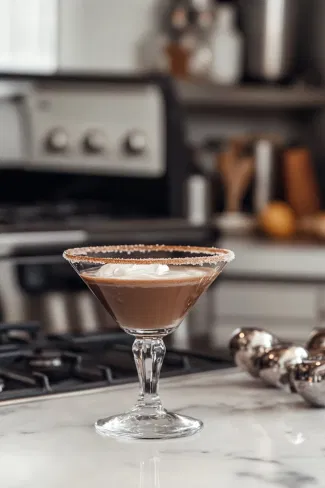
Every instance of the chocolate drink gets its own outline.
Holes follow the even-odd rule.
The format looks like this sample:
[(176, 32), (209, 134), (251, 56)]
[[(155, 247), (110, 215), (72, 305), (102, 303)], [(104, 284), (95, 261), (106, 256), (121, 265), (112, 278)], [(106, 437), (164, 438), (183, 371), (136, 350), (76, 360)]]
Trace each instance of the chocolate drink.
[(120, 277), (106, 277), (98, 275), (101, 270), (90, 270), (81, 274), (82, 278), (104, 307), (123, 329), (131, 329), (155, 330), (177, 327), (187, 312), (194, 304), (203, 292), (216, 277), (215, 271), (209, 268), (199, 268), (174, 266), (169, 268), (165, 266), (168, 270), (164, 276), (152, 275), (147, 272), (141, 274), (141, 270), (135, 277), (124, 275)]

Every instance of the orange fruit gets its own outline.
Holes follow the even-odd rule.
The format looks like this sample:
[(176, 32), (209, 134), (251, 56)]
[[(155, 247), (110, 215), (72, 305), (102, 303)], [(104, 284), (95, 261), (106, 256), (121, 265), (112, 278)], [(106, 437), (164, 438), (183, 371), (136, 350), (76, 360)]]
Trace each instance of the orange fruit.
[(296, 219), (295, 215), (293, 211), (289, 205), (283, 202), (279, 201), (275, 201), (270, 203), (264, 208), (259, 217), (259, 221), (261, 229), (268, 235), (275, 238), (283, 239), (292, 237), (296, 231)]

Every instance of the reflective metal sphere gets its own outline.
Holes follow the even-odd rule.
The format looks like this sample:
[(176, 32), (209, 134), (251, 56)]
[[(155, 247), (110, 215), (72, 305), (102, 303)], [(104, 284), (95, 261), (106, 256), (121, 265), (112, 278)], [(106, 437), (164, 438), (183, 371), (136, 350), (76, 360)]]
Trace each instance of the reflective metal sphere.
[(324, 328), (322, 329), (316, 329), (313, 331), (306, 344), (306, 348), (311, 352), (316, 350), (319, 351), (324, 351), (324, 356), (325, 354), (325, 330)]
[(266, 384), (280, 388), (284, 388), (291, 389), (290, 382), (290, 371), (293, 366), (300, 363), (308, 357), (308, 351), (302, 347), (289, 344), (281, 344), (272, 348), (262, 355), (258, 362), (258, 366), (260, 370), (259, 376)]
[(313, 406), (320, 407), (325, 407), (325, 360), (309, 359), (310, 360), (305, 360), (300, 364), (296, 365), (291, 374), (292, 380), (295, 386), (297, 393), (302, 396), (307, 403)]
[(321, 349), (313, 349), (309, 351), (308, 350), (309, 354), (308, 359), (322, 360), (324, 359), (325, 361), (325, 350)]
[(249, 373), (254, 377), (259, 377), (259, 369), (258, 362), (261, 356), (275, 345), (279, 343), (279, 339), (270, 333), (262, 329), (250, 328), (241, 328), (235, 330), (232, 335), (229, 344), (230, 351), (238, 367)]

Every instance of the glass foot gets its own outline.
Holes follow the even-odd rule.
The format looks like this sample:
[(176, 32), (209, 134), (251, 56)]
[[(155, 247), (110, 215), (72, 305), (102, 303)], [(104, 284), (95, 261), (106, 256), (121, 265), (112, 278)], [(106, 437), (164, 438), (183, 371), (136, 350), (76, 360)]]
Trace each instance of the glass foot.
[(153, 412), (149, 412), (144, 408), (138, 408), (129, 412), (97, 421), (95, 427), (98, 433), (113, 437), (118, 437), (142, 439), (163, 439), (183, 437), (192, 435), (198, 432), (203, 426), (202, 422), (193, 418), (169, 412), (163, 409)]

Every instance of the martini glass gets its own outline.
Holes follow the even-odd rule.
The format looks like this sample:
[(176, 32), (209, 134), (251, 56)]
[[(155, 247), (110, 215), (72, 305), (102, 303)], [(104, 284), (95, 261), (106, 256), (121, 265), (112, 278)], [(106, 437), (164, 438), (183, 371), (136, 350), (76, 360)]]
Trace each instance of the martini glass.
[(204, 247), (149, 245), (123, 245), (121, 246), (104, 246), (70, 249), (65, 251), (63, 255), (122, 329), (135, 337), (132, 349), (139, 379), (140, 389), (138, 400), (131, 410), (122, 414), (97, 421), (95, 427), (99, 433), (115, 437), (151, 439), (163, 439), (187, 436), (198, 432), (202, 427), (202, 421), (164, 410), (158, 392), (159, 377), (166, 349), (162, 338), (174, 331), (180, 324), (185, 316), (201, 295), (234, 257), (233, 251)]

